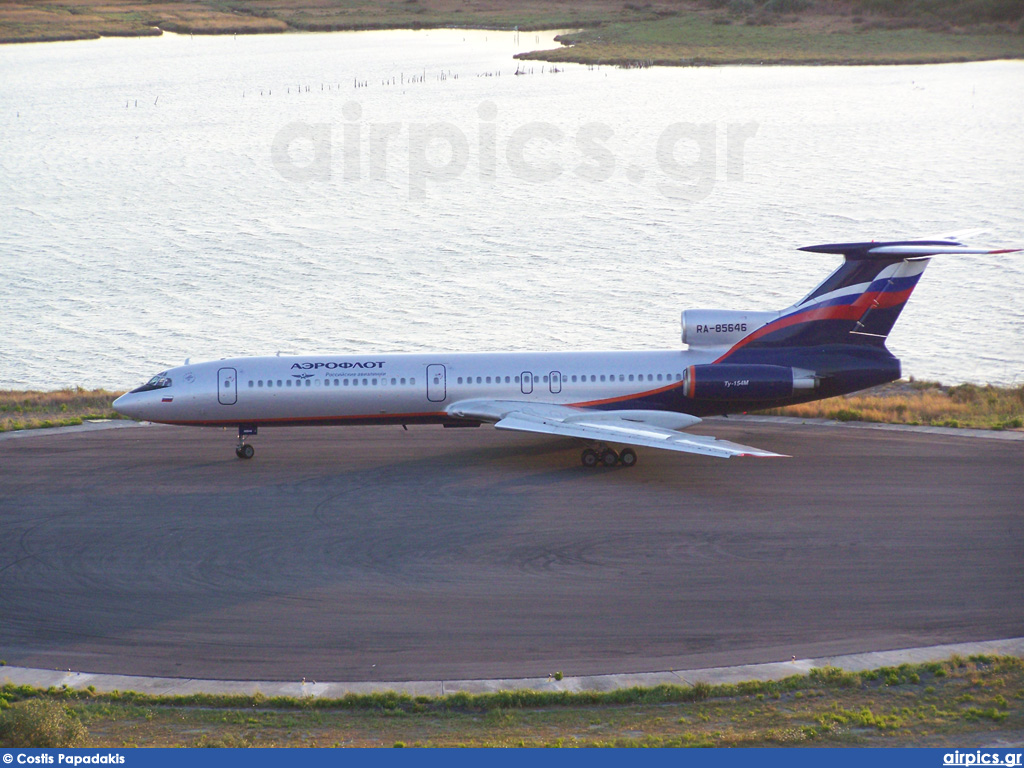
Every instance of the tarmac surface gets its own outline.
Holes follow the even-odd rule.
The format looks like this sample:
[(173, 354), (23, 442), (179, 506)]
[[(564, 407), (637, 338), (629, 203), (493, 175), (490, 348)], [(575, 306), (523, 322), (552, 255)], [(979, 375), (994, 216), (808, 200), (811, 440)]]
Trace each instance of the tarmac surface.
[(364, 427), (263, 430), (253, 461), (235, 459), (233, 432), (156, 426), (25, 435), (0, 441), (0, 659), (15, 667), (164, 677), (251, 680), (398, 681), (600, 675), (719, 667), (1024, 636), (1024, 441), (730, 419), (710, 422), (692, 430), (794, 456), (789, 459), (714, 459), (645, 449), (636, 468), (584, 470), (573, 441), (479, 429)]

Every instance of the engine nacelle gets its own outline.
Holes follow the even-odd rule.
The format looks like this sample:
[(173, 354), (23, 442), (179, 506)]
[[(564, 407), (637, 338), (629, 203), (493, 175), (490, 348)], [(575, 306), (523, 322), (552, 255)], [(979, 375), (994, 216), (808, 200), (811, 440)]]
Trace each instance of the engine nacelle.
[(692, 347), (731, 346), (762, 326), (778, 317), (779, 312), (748, 312), (724, 310), (687, 310), (682, 313), (682, 342)]
[(817, 388), (817, 379), (812, 372), (785, 366), (749, 364), (745, 365), (710, 364), (691, 366), (685, 371), (683, 390), (687, 397), (694, 399), (720, 401), (743, 401), (772, 400), (789, 398), (798, 390), (809, 390)]

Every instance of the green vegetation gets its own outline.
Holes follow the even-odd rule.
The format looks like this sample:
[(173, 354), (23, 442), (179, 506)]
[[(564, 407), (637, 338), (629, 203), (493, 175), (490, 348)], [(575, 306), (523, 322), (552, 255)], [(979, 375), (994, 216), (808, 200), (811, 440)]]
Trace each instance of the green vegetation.
[(893, 26), (892, 21), (867, 21), (862, 17), (783, 17), (764, 13), (764, 5), (741, 19), (728, 12), (718, 15), (696, 13), (643, 22), (616, 23), (559, 36), (564, 48), (520, 54), (519, 58), (599, 64), (638, 65), (772, 64), (906, 64), (1024, 57), (1024, 35), (1009, 29), (976, 31)]
[[(782, 744), (903, 746), (963, 744), (965, 735), (1020, 733), (1024, 725), (1024, 662), (1012, 657), (977, 656), (860, 672), (826, 668), (777, 681), (626, 689), (604, 693), (512, 691), (490, 694), (455, 694), (438, 698), (394, 693), (351, 695), (335, 700), (233, 695), (198, 695), (163, 697), (128, 692), (98, 693), (94, 690), (42, 689), (8, 685), (0, 689), (0, 734), (12, 713), (33, 701), (66, 708), (89, 730), (84, 743), (91, 747), (144, 746), (647, 746), (766, 746)], [(26, 745), (3, 740), (5, 746)]]
[(859, 421), (900, 424), (1004, 430), (1019, 430), (1024, 427), (1024, 386), (1005, 388), (967, 384), (945, 386), (936, 382), (911, 381), (884, 385), (861, 393), (763, 411), (768, 414), (804, 418), (825, 418), (843, 421)]
[(91, 38), (103, 35), (153, 35), (163, 30), (195, 34), (259, 33), (409, 28), (568, 29), (579, 30), (560, 38), (567, 47), (521, 54), (521, 58), (628, 66), (743, 63), (804, 64), (914, 63), (1024, 57), (1024, 5), (1018, 0), (729, 0), (636, 0), (574, 0), (552, 4), (549, 0), (203, 0), (168, 0), (159, 4), (136, 0), (23, 0), (0, 4), (0, 43)]
[(81, 388), (75, 388), (49, 392), (0, 390), (0, 432), (26, 429), (78, 425), (89, 419), (116, 419), (123, 418), (111, 409), (111, 403), (121, 393), (102, 390), (85, 390)]
[(19, 701), (6, 707), (0, 714), (0, 747), (63, 748), (84, 746), (87, 734), (77, 715), (61, 702), (46, 698), (36, 698)]

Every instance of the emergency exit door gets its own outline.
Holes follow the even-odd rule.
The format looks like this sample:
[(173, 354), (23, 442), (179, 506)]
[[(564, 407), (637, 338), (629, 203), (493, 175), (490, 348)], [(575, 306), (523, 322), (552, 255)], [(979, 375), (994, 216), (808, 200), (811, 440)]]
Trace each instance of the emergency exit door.
[(236, 369), (232, 368), (221, 368), (218, 372), (218, 400), (221, 405), (234, 405), (237, 401), (237, 376)]
[(446, 369), (444, 365), (440, 364), (432, 364), (427, 366), (427, 399), (432, 402), (441, 402), (445, 400), (446, 396)]

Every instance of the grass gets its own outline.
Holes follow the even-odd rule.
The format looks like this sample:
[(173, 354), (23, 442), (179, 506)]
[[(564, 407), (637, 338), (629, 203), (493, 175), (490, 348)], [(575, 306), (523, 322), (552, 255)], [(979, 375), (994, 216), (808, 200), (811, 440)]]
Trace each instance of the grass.
[(1005, 388), (967, 384), (948, 386), (935, 382), (911, 381), (880, 386), (862, 393), (762, 411), (767, 414), (803, 418), (824, 418), (842, 421), (859, 421), (900, 424), (1004, 430), (1019, 430), (1024, 427), (1024, 386)]
[(161, 3), (132, 0), (17, 0), (0, 4), (0, 42), (84, 39), (110, 35), (154, 35), (162, 30), (195, 34), (231, 34), (408, 28), (573, 29), (578, 31), (560, 38), (566, 47), (520, 54), (521, 58), (615, 65), (680, 65), (742, 63), (804, 64), (819, 63), (846, 64), (914, 63), (1024, 57), (1024, 8), (1018, 0), (975, 0), (968, 4), (946, 0), (652, 0), (629, 2), (617, 0), (574, 0), (556, 3), (545, 0), (170, 0)]
[(841, 746), (949, 746), (1018, 738), (1024, 729), (1024, 663), (1014, 657), (976, 657), (858, 672), (827, 668), (777, 681), (725, 685), (667, 686), (581, 693), (523, 691), (431, 697), (394, 694), (351, 695), (335, 700), (226, 695), (155, 696), (128, 692), (99, 693), (94, 690), (40, 689), (8, 685), (0, 689), (0, 716), (28, 699), (60, 702), (87, 728), (86, 745), (95, 748), (130, 746), (531, 746), (757, 746), (790, 745)]
[(28, 429), (78, 425), (89, 419), (119, 419), (123, 417), (111, 409), (111, 402), (122, 393), (99, 389), (89, 390), (78, 388), (54, 391), (22, 391), (0, 390), (0, 432)]
[(656, 65), (742, 64), (905, 64), (1024, 57), (1024, 35), (1008, 31), (987, 33), (915, 28), (889, 29), (855, 24), (846, 17), (787, 18), (763, 23), (718, 15), (689, 14), (652, 21), (614, 23), (558, 37), (564, 48), (520, 54), (519, 58), (564, 62), (625, 65), (646, 63)]

